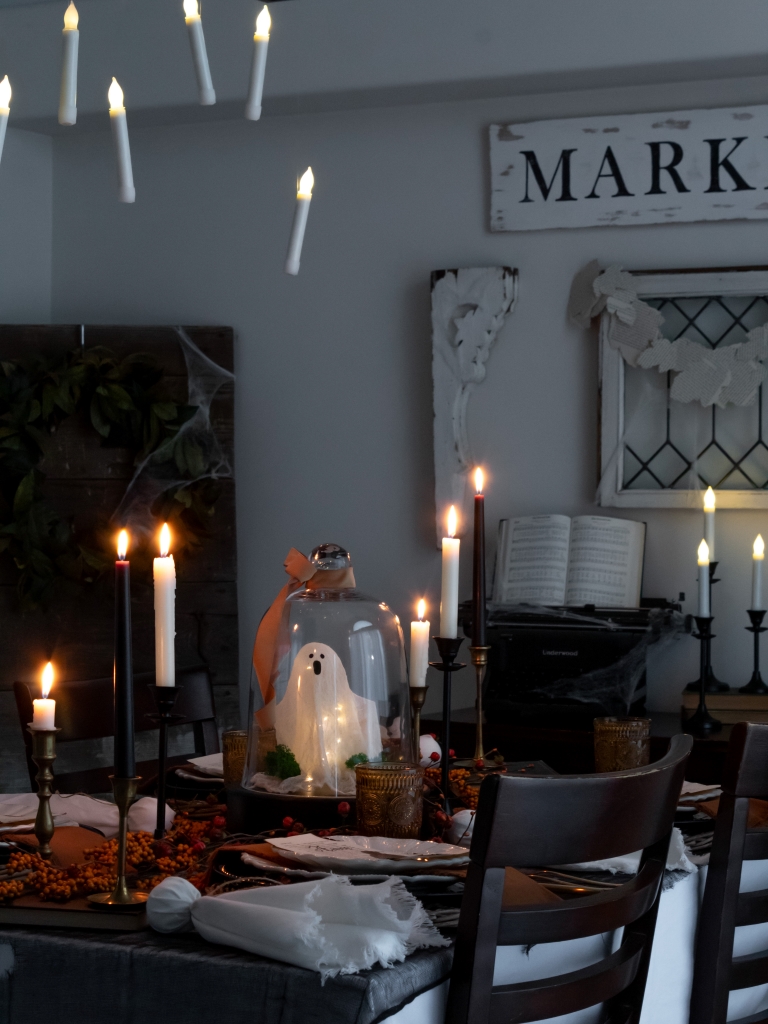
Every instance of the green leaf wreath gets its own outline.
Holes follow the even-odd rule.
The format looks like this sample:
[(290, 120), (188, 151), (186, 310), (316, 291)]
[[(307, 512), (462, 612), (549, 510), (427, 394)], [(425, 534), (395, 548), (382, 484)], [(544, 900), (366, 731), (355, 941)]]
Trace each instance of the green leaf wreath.
[(67, 418), (76, 414), (90, 424), (102, 446), (132, 450), (137, 467), (151, 453), (154, 463), (173, 462), (178, 475), (188, 481), (162, 494), (153, 507), (153, 513), (171, 523), (182, 548), (202, 544), (220, 491), (217, 482), (209, 477), (206, 452), (180, 429), (196, 412), (196, 407), (169, 401), (162, 366), (150, 355), (134, 354), (120, 360), (107, 348), (96, 347), (55, 357), (37, 355), (24, 362), (0, 361), (0, 556), (12, 558), (18, 572), (18, 596), (23, 607), (34, 608), (49, 604), (60, 587), (90, 587), (114, 562), (114, 528), (106, 523), (91, 535), (81, 536), (75, 530), (72, 519), (60, 516), (45, 498), (45, 476), (38, 467), (51, 436)]

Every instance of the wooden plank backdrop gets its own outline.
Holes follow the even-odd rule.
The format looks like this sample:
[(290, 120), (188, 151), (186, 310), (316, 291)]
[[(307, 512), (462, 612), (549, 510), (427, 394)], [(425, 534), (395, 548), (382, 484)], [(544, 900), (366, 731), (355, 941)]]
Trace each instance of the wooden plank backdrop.
[[(113, 611), (111, 574), (73, 600), (58, 600), (46, 610), (20, 611), (16, 594), (16, 571), (8, 556), (0, 555), (0, 792), (25, 791), (29, 786), (12, 687), (14, 680), (38, 680), (41, 666), (51, 657), (61, 678), (78, 679), (111, 675), (113, 656)], [(221, 729), (238, 725), (238, 635), (236, 559), (235, 480), (221, 479), (222, 490), (211, 524), (211, 535), (195, 554), (177, 553), (177, 665), (208, 664), (213, 678), (218, 724)], [(109, 517), (117, 507), (134, 472), (132, 453), (124, 449), (102, 448), (95, 433), (82, 419), (72, 415), (50, 439), (40, 469), (47, 475), (43, 492), (61, 516), (73, 517), (76, 529)], [(168, 395), (179, 402), (187, 399), (187, 371), (178, 335), (172, 327), (85, 326), (84, 347), (104, 346), (120, 357), (139, 352), (151, 353), (164, 366)], [(0, 359), (20, 359), (34, 351), (53, 353), (72, 350), (81, 344), (80, 325), (32, 326), (0, 325)], [(154, 617), (151, 572), (132, 574), (132, 605), (135, 671), (154, 670)], [(203, 353), (226, 370), (233, 371), (233, 331), (226, 327), (186, 327), (187, 334)], [(211, 421), (223, 451), (234, 468), (234, 387), (225, 383), (211, 406)], [(110, 744), (86, 744), (66, 769), (111, 762)], [(155, 756), (151, 749), (141, 756)]]

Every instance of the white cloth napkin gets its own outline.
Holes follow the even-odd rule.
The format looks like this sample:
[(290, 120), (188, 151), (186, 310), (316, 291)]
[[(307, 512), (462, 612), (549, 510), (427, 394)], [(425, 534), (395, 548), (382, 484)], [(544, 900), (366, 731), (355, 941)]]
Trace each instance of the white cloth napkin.
[[(55, 794), (51, 796), (50, 805), (56, 827), (76, 825), (92, 827), (103, 833), (106, 838), (112, 838), (118, 832), (118, 812), (116, 804), (84, 794)], [(0, 794), (0, 822), (10, 824), (34, 819), (38, 806), (37, 793)], [(155, 798), (142, 797), (131, 806), (128, 813), (128, 830), (133, 831), (153, 831), (156, 823), (157, 803)], [(166, 806), (166, 828), (170, 827), (175, 817), (173, 810)]]
[(201, 773), (218, 778), (223, 778), (223, 753), (216, 753), (214, 754), (189, 758), (190, 763), (194, 764)]
[(407, 891), (402, 881), (393, 878), (376, 885), (353, 886), (347, 877), (331, 875), (321, 880), (202, 897), (196, 888), (181, 878), (167, 878), (151, 892), (147, 905), (149, 924), (159, 932), (185, 931), (191, 924), (206, 941), (239, 948), (321, 973), (323, 980), (338, 974), (350, 974), (379, 965), (389, 968), (420, 947), (450, 945), (433, 925), (420, 902)]

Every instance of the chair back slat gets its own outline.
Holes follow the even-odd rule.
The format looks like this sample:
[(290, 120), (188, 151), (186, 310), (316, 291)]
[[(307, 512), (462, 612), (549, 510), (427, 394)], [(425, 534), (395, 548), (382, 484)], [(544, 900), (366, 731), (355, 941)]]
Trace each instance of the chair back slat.
[(736, 917), (736, 927), (763, 923), (768, 921), (768, 889), (745, 893), (741, 893), (738, 898)]
[[(603, 1002), (612, 1021), (638, 1024), (672, 824), (692, 743), (690, 736), (675, 736), (664, 759), (642, 769), (592, 776), (531, 777), (490, 775), (482, 784), (476, 817), (449, 992), (447, 1024), (514, 1024), (567, 1014)], [(502, 906), (504, 870), (509, 867), (544, 867), (629, 854), (642, 851), (638, 874), (629, 882), (603, 893), (564, 902)], [(625, 929), (620, 949), (587, 968), (552, 978), (504, 986), (493, 984), (496, 949), (499, 944), (527, 945), (600, 934), (620, 928)]]
[(726, 1024), (730, 990), (768, 983), (768, 950), (759, 951), (747, 957), (733, 958), (734, 935), (736, 926), (768, 922), (768, 890), (739, 894), (743, 860), (768, 859), (768, 829), (748, 830), (749, 798), (768, 798), (768, 725), (737, 723), (732, 730), (726, 760), (705, 889), (698, 924), (691, 1003), (690, 1024)]
[(768, 859), (768, 829), (761, 829), (747, 830), (744, 843), (743, 860), (761, 860)]
[(598, 963), (577, 971), (554, 977), (516, 984), (495, 987), (491, 997), (489, 1024), (508, 1024), (513, 1021), (517, 1024), (557, 1016), (562, 1013), (561, 1006), (567, 1004), (572, 1012), (611, 1000), (625, 990), (637, 976), (644, 945), (643, 936), (633, 936), (613, 954)]
[[(764, 950), (759, 952), (733, 958), (730, 980), (730, 989), (736, 989), (750, 988), (756, 986), (768, 984), (768, 953)], [(765, 1015), (768, 1017), (768, 1010)]]
[[(482, 816), (483, 829), (475, 825), (470, 856), (487, 866), (574, 863), (624, 855), (651, 845), (668, 833), (681, 788), (683, 769), (671, 749), (668, 755), (653, 766), (655, 770), (637, 769), (599, 775), (538, 777), (512, 776), (505, 778), (495, 775), (486, 779), (481, 789), (480, 802), (489, 786), (503, 783), (504, 788), (498, 799), (489, 793), (486, 799), (494, 801), (494, 817)], [(526, 821), (526, 829), (521, 831), (517, 822)], [(644, 815), (637, 812), (641, 805), (646, 809)], [(684, 737), (674, 737), (673, 746)], [(673, 793), (678, 777), (681, 785)]]
[[(100, 739), (114, 735), (114, 714), (113, 681), (110, 676), (97, 679), (57, 682), (53, 694), (56, 700), (56, 724), (61, 731), (56, 738), (58, 744), (81, 740)], [(180, 716), (175, 725), (193, 725), (195, 752), (207, 754), (220, 751), (211, 678), (207, 666), (177, 669), (178, 695), (173, 713)], [(154, 697), (155, 673), (147, 672), (134, 674), (134, 732), (139, 733), (157, 728), (157, 723), (150, 717), (158, 711)], [(32, 721), (33, 699), (38, 696), (37, 688), (26, 682), (15, 682), (14, 691), (32, 785), (37, 769), (31, 759), (31, 739), (26, 726)], [(66, 775), (57, 775), (57, 782), (62, 792), (67, 791)], [(86, 784), (87, 772), (72, 773), (80, 785)], [(104, 769), (92, 769), (94, 785), (98, 776), (101, 785)]]
[(527, 945), (558, 940), (574, 939), (617, 929), (640, 918), (652, 907), (658, 896), (664, 873), (664, 859), (655, 858), (646, 862), (640, 872), (626, 885), (595, 895), (534, 909), (502, 911), (498, 935), (498, 945)]

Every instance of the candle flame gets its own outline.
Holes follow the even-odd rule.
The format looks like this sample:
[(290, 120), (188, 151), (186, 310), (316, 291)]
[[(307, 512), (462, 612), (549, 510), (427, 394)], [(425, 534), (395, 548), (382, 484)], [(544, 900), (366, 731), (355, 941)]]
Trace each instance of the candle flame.
[(124, 529), (119, 532), (117, 544), (117, 552), (119, 560), (124, 560), (127, 554), (129, 543), (129, 536), (127, 531)]
[(74, 3), (73, 0), (71, 1), (64, 15), (64, 26), (65, 30), (76, 30), (79, 22), (79, 15)]
[(271, 17), (266, 3), (262, 10), (257, 17), (256, 22), (256, 34), (259, 36), (269, 38), (269, 36), (271, 25)]
[(10, 83), (7, 74), (0, 82), (0, 109), (7, 111), (9, 110), (12, 91)]
[(481, 467), (477, 467), (474, 473), (474, 477), (476, 492), (477, 494), (481, 494), (483, 492), (484, 482), (484, 473)]
[(160, 532), (160, 539), (159, 544), (161, 557), (167, 557), (170, 551), (171, 535), (169, 527), (167, 523), (165, 523)]
[(698, 548), (698, 565), (709, 565), (710, 555), (709, 548), (706, 542), (703, 538)]
[(184, 0), (183, 5), (186, 18), (194, 18), (199, 16), (199, 11), (198, 0)]
[(764, 559), (765, 545), (762, 536), (758, 533), (753, 545), (753, 557), (756, 559)]
[(710, 512), (714, 512), (716, 507), (716, 497), (712, 487), (710, 485), (705, 492), (703, 506), (705, 511)]
[(423, 621), (425, 617), (426, 611), (426, 603), (424, 599), (419, 599), (417, 606), (417, 614), (419, 621)]
[(309, 166), (301, 178), (298, 186), (297, 197), (311, 199), (314, 182), (314, 176), (311, 168)]
[(110, 110), (115, 111), (123, 109), (124, 105), (124, 94), (122, 89), (114, 76), (112, 79), (112, 83), (108, 91), (108, 98), (110, 105)]
[(455, 537), (457, 530), (457, 514), (455, 506), (451, 504), (447, 517), (447, 528), (448, 536), (451, 538)]
[(47, 699), (54, 681), (54, 668), (52, 662), (49, 661), (45, 666), (42, 673), (41, 687), (43, 699)]

